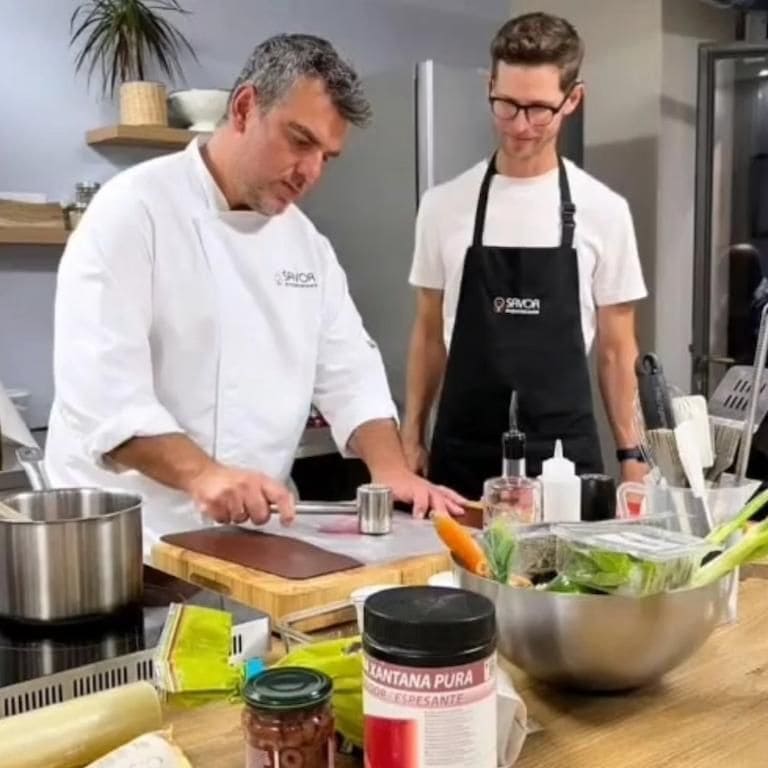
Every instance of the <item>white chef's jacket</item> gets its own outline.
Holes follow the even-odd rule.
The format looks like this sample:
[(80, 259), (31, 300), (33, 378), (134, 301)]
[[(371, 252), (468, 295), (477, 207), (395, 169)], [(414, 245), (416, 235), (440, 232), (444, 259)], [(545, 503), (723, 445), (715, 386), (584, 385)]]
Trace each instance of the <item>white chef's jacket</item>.
[(145, 548), (166, 533), (200, 527), (202, 518), (190, 498), (134, 471), (118, 472), (104, 461), (104, 455), (131, 437), (183, 432), (221, 463), (257, 470), (285, 482), (313, 402), (331, 424), (335, 442), (343, 452), (354, 429), (367, 420), (396, 417), (380, 353), (364, 328), (331, 245), (295, 205), (271, 219), (250, 211), (230, 211), (194, 141), (185, 151), (140, 164), (116, 176), (99, 191), (69, 241), (59, 268), (55, 309), (54, 398), (46, 449), (46, 467), (55, 486), (113, 486), (144, 495)]

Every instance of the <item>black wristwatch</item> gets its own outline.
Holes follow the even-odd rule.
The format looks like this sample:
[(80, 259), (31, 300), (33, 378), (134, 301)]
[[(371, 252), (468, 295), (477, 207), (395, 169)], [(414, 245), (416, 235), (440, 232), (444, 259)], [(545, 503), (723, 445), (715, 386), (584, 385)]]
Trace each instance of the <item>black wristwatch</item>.
[(635, 447), (619, 449), (616, 452), (616, 457), (619, 462), (636, 461), (642, 463), (646, 462), (642, 451), (639, 446), (633, 446)]

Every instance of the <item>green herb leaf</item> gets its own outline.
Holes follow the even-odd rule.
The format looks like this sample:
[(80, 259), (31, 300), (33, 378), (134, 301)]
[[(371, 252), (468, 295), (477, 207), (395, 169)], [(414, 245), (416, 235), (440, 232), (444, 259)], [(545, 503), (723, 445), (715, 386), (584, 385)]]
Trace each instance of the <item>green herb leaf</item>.
[(517, 540), (509, 525), (499, 518), (493, 521), (483, 534), (482, 542), (488, 562), (491, 575), (494, 580), (506, 584), (509, 578), (512, 561), (517, 545)]
[(180, 56), (183, 51), (198, 60), (190, 42), (162, 15), (169, 13), (186, 15), (190, 12), (182, 8), (177, 0), (87, 0), (77, 6), (70, 19), (70, 45), (80, 44), (81, 48), (75, 60), (76, 73), (87, 66), (87, 78), (89, 83), (96, 68), (100, 68), (103, 94), (113, 96), (118, 83), (133, 80), (144, 80), (151, 62), (155, 61), (160, 71), (172, 80), (177, 75), (183, 79)]

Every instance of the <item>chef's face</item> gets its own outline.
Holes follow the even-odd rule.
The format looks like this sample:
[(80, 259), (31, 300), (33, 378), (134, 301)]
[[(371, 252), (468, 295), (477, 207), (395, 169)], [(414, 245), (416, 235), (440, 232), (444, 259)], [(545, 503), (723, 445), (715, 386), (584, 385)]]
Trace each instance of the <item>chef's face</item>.
[(244, 86), (233, 100), (230, 117), (239, 136), (238, 194), (248, 207), (269, 216), (279, 214), (290, 204), (302, 197), (320, 178), (328, 160), (340, 154), (348, 129), (348, 123), (339, 113), (328, 94), (322, 81), (318, 79), (300, 78), (284, 97), (265, 111), (259, 103), (259, 95), (253, 86)]
[[(560, 69), (553, 65), (515, 65), (499, 62), (490, 86), (494, 121), (501, 149), (511, 159), (530, 160), (554, 148), (564, 119), (577, 109), (583, 93), (583, 86), (576, 84), (564, 90), (561, 85)], [(527, 113), (518, 107), (528, 107)]]

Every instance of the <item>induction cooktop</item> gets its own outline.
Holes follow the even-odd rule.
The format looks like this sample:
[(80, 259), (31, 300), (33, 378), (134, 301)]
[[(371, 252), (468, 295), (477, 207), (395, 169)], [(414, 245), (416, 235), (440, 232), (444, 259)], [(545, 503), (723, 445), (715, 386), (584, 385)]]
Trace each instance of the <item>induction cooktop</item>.
[(108, 617), (61, 624), (30, 624), (0, 619), (0, 718), (130, 682), (152, 679), (152, 652), (158, 643), (172, 603), (184, 603), (228, 611), (233, 617), (233, 658), (244, 660), (263, 656), (269, 648), (270, 623), (267, 615), (210, 591), (145, 566), (143, 599), (140, 604)]

